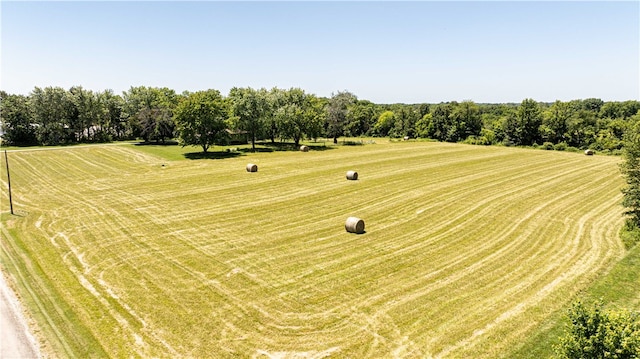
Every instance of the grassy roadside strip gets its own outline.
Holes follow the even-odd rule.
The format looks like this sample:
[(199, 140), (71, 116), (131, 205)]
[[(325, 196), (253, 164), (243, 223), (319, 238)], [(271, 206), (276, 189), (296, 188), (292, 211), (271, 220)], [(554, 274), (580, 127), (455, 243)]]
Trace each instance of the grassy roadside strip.
[[(607, 308), (624, 308), (632, 310), (640, 310), (640, 245), (635, 245), (620, 262), (616, 264), (608, 274), (598, 280), (585, 292), (579, 298), (586, 304), (592, 304), (600, 298)], [(552, 315), (541, 325), (537, 332), (525, 342), (506, 356), (512, 358), (551, 358), (554, 354), (554, 346), (559, 343), (559, 338), (564, 334), (564, 330), (568, 322), (567, 314), (568, 306)]]
[[(105, 357), (106, 353), (90, 332), (80, 321), (77, 317), (74, 310), (56, 289), (44, 270), (37, 262), (33, 262), (24, 243), (15, 233), (11, 233), (5, 226), (10, 215), (2, 213), (2, 221), (0, 249), (0, 261), (2, 268), (9, 276), (12, 286), (27, 307), (38, 311), (31, 311), (32, 318), (37, 324), (37, 330), (44, 333), (34, 333), (40, 340), (42, 354), (46, 356), (83, 357)], [(41, 342), (44, 338), (48, 339), (45, 343)]]

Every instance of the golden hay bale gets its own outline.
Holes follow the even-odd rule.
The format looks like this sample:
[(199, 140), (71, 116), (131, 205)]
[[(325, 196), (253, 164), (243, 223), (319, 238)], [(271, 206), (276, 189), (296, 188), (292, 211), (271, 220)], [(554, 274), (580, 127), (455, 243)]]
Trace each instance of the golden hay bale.
[(594, 155), (594, 151), (590, 149), (586, 149), (584, 153), (589, 156)]
[(246, 167), (247, 172), (257, 172), (258, 170), (258, 169), (257, 165), (249, 163)]
[(308, 152), (309, 151), (309, 147), (305, 145), (301, 145), (303, 146), (300, 146), (300, 151), (304, 152)]
[(363, 220), (359, 218), (355, 217), (350, 217), (346, 219), (345, 227), (346, 231), (350, 233), (353, 233), (360, 234), (364, 233), (365, 224)]
[(348, 171), (346, 174), (346, 178), (349, 180), (357, 180), (358, 178), (358, 173), (355, 171)]

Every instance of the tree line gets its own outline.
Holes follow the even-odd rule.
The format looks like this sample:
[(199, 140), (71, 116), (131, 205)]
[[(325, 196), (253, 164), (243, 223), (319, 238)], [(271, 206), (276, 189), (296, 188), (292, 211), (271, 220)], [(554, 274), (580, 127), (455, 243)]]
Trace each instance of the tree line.
[(544, 146), (549, 149), (591, 148), (597, 151), (617, 153), (622, 149), (630, 118), (640, 111), (640, 100), (606, 102), (596, 98), (548, 103), (527, 99), (518, 104), (479, 104), (472, 101), (450, 102), (435, 104), (377, 104), (361, 99), (347, 91), (340, 91), (327, 98), (308, 93), (299, 88), (283, 89), (232, 88), (226, 96), (215, 90), (177, 93), (172, 89), (146, 86), (133, 87), (119, 95), (110, 90), (96, 92), (75, 85), (68, 90), (58, 87), (35, 88), (28, 96), (0, 92), (0, 111), (4, 143), (17, 146), (66, 144), (134, 139), (163, 142), (176, 137), (182, 144), (201, 146), (204, 152), (213, 144), (226, 144), (232, 136), (245, 135), (255, 148), (256, 141), (291, 141), (297, 144), (302, 140), (328, 137), (335, 141), (342, 136), (354, 137), (365, 136), (400, 138), (427, 138), (442, 141), (487, 145)]

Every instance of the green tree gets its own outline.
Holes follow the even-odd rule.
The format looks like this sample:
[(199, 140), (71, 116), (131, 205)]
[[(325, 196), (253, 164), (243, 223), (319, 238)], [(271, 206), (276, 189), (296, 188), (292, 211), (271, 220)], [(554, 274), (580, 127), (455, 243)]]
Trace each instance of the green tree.
[(623, 205), (626, 209), (625, 213), (636, 228), (640, 228), (640, 110), (637, 114), (629, 119), (628, 127), (625, 132), (624, 138), (623, 157), (623, 161), (621, 165), (621, 171), (625, 179), (627, 185), (623, 190)]
[(267, 104), (269, 109), (265, 118), (265, 127), (266, 135), (271, 141), (271, 143), (275, 143), (275, 138), (280, 136), (280, 123), (281, 117), (278, 113), (279, 108), (284, 105), (284, 95), (285, 91), (276, 87), (275, 87), (268, 91), (266, 98), (267, 98)]
[(504, 131), (507, 139), (517, 145), (532, 145), (541, 140), (540, 129), (542, 122), (542, 113), (540, 107), (537, 102), (532, 99), (525, 99), (519, 106), (515, 115), (507, 117), (504, 126)]
[(226, 136), (227, 105), (223, 98), (217, 90), (208, 90), (191, 93), (179, 103), (175, 111), (175, 120), (177, 124), (177, 129), (182, 146), (189, 145), (196, 145), (202, 147), (205, 154), (211, 146)]
[[(173, 90), (165, 87), (163, 88), (139, 86), (140, 87), (132, 87), (127, 91), (123, 93), (124, 105), (122, 115), (127, 121), (133, 136), (142, 137), (146, 141), (159, 138), (153, 137), (149, 130), (151, 128), (155, 128), (156, 124), (150, 124), (149, 121), (153, 121), (157, 119), (162, 120), (166, 119), (164, 115), (168, 113), (169, 117), (173, 119), (173, 111), (176, 107), (180, 98)], [(163, 116), (148, 116), (151, 112)], [(162, 123), (159, 127), (165, 127)]]
[(143, 108), (138, 112), (137, 117), (140, 124), (140, 135), (146, 142), (152, 140), (159, 141), (164, 144), (166, 139), (174, 138), (175, 124), (169, 109), (161, 107), (155, 107), (153, 108)]
[(267, 91), (265, 89), (257, 90), (250, 88), (239, 88), (235, 87), (230, 90), (229, 96), (232, 115), (237, 119), (236, 127), (240, 130), (248, 132), (251, 139), (252, 149), (255, 153), (255, 143), (257, 139), (263, 135), (266, 129), (266, 123), (270, 113), (270, 108)]
[(389, 135), (390, 130), (394, 127), (395, 123), (395, 114), (391, 111), (386, 110), (379, 116), (377, 121), (374, 126), (373, 130), (376, 135), (384, 137)]
[(464, 140), (470, 136), (476, 136), (480, 135), (482, 127), (482, 118), (478, 107), (473, 101), (464, 101), (455, 105), (449, 116), (449, 128), (446, 140), (452, 142), (456, 142)]
[(355, 95), (347, 91), (341, 92), (340, 91), (336, 94), (332, 94), (327, 107), (326, 122), (327, 120), (327, 135), (333, 138), (333, 142), (337, 144), (339, 137), (344, 134), (350, 108), (356, 103), (357, 99)]
[(326, 111), (327, 102), (322, 98), (320, 98), (310, 93), (307, 98), (307, 105), (305, 109), (305, 116), (307, 123), (305, 135), (309, 138), (316, 140), (319, 137), (324, 133), (324, 125), (326, 121), (327, 112)]
[(429, 113), (426, 113), (420, 120), (416, 122), (415, 129), (415, 133), (417, 137), (424, 138), (429, 138), (430, 136), (430, 130), (432, 122), (433, 115)]
[(406, 136), (415, 137), (415, 123), (420, 119), (418, 107), (410, 105), (400, 104), (395, 104), (390, 107), (392, 112), (394, 113), (394, 120), (393, 125), (388, 134), (389, 137), (400, 138)]
[(517, 116), (521, 130), (520, 144), (527, 145), (531, 145), (540, 140), (540, 127), (542, 123), (542, 115), (541, 110), (537, 102), (532, 99), (524, 99), (517, 111)]
[(275, 111), (275, 116), (279, 135), (285, 139), (292, 139), (297, 147), (302, 139), (308, 137), (312, 138), (319, 135), (324, 120), (323, 115), (324, 110), (321, 102), (315, 95), (306, 94), (301, 88), (292, 88), (288, 90), (280, 91), (277, 96), (277, 108)]
[(100, 95), (90, 90), (86, 90), (79, 86), (74, 86), (69, 91), (70, 102), (69, 103), (70, 108), (69, 111), (72, 115), (69, 120), (72, 129), (76, 137), (76, 141), (95, 141), (99, 131), (101, 131), (100, 124), (104, 123), (106, 110), (105, 105), (101, 100)]
[(353, 137), (364, 135), (370, 131), (377, 120), (376, 107), (372, 102), (365, 100), (357, 100), (355, 104), (353, 104), (347, 114), (347, 122), (345, 125), (345, 135)]
[(582, 101), (582, 108), (585, 110), (590, 111), (596, 113), (600, 112), (601, 109), (605, 102), (600, 99), (596, 98), (587, 98)]
[(47, 87), (43, 89), (36, 87), (31, 93), (29, 99), (29, 104), (33, 120), (36, 126), (36, 136), (40, 144), (47, 145), (54, 145), (73, 142), (75, 138), (73, 121), (77, 116), (71, 97), (67, 91), (59, 87)]
[(585, 359), (614, 358), (618, 359), (637, 358), (640, 353), (640, 317), (637, 312), (621, 311), (608, 311), (604, 309), (603, 304), (599, 302), (592, 306), (587, 306), (580, 302), (576, 302), (569, 311), (568, 316), (570, 321), (569, 325), (555, 350), (558, 358), (565, 359)]
[(101, 141), (108, 141), (112, 139), (112, 136), (118, 139), (124, 139), (127, 135), (127, 130), (126, 121), (122, 116), (124, 104), (122, 97), (114, 94), (112, 90), (106, 90), (100, 93), (99, 92), (100, 102), (103, 104), (104, 110), (100, 124), (101, 131), (100, 135), (101, 137)]
[(573, 115), (573, 112), (569, 104), (558, 100), (553, 103), (550, 108), (543, 113), (543, 123), (541, 129), (541, 134), (544, 141), (548, 141), (556, 144), (567, 140), (568, 125)]
[(3, 91), (0, 91), (0, 118), (2, 131), (4, 132), (3, 139), (7, 143), (11, 145), (24, 146), (37, 144), (35, 127), (33, 126), (29, 108), (28, 97), (21, 95), (10, 95)]

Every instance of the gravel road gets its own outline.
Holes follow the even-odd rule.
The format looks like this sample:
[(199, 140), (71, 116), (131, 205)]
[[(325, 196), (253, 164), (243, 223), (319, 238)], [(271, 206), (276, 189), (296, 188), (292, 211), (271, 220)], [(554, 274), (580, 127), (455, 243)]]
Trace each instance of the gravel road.
[(13, 292), (8, 286), (5, 279), (4, 274), (0, 270), (0, 359), (17, 358), (15, 359), (40, 358), (38, 346), (36, 341), (29, 331), (26, 321), (22, 313), (22, 308), (20, 303)]

